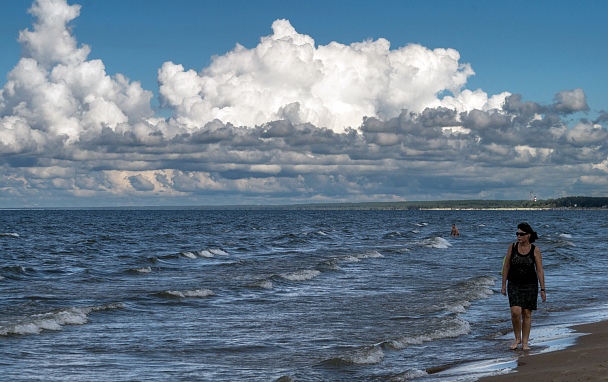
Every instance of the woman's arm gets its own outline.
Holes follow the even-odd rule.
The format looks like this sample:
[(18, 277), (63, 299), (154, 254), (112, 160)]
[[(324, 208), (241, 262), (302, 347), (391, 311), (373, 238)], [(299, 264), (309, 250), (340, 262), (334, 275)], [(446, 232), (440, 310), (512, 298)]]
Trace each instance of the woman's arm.
[(510, 261), (513, 245), (512, 243), (508, 248), (505, 258), (502, 271), (502, 282), (501, 293), (506, 296), (506, 283), (510, 267)]
[(540, 249), (537, 247), (535, 247), (535, 251), (534, 255), (537, 275), (540, 283), (541, 293), (541, 297), (543, 302), (546, 301), (544, 270), (542, 264), (542, 257)]

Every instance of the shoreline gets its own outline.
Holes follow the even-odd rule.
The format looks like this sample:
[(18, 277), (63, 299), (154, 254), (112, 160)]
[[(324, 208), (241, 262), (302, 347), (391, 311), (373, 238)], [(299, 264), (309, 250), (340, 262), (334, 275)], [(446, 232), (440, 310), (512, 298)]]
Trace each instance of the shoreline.
[(483, 377), (477, 380), (481, 382), (526, 381), (544, 382), (563, 381), (608, 381), (608, 333), (608, 320), (578, 325), (570, 327), (579, 335), (572, 346), (559, 350), (536, 354), (519, 356), (516, 361), (517, 367), (508, 373)]

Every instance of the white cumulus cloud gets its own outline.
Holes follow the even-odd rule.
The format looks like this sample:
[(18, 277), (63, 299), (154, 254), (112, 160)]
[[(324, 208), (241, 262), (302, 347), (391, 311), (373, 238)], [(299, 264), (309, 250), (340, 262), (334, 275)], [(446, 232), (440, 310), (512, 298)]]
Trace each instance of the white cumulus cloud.
[[(39, 135), (38, 131), (52, 137), (62, 137), (70, 142), (77, 141), (85, 131), (99, 131), (105, 127), (115, 129), (120, 123), (135, 122), (152, 115), (150, 104), (153, 92), (142, 89), (138, 82), (129, 82), (122, 74), (112, 78), (106, 74), (102, 60), (85, 61), (91, 49), (86, 45), (79, 47), (67, 24), (79, 15), (80, 6), (67, 4), (65, 0), (36, 0), (29, 12), (36, 18), (33, 31), (27, 30), (21, 31), (19, 37), (24, 53), (16, 66), (8, 75), (8, 81), (0, 92), (0, 114), (3, 118), (2, 129), (15, 135), (15, 140), (27, 140), (30, 135)], [(38, 136), (37, 141), (43, 142)]]
[[(461, 111), (476, 109), (498, 108), (508, 93), (489, 98), (483, 91), (462, 91), (468, 77), (475, 74), (470, 65), (461, 63), (459, 53), (453, 49), (429, 49), (420, 45), (413, 44), (391, 50), (389, 41), (385, 39), (371, 40), (346, 45), (335, 42), (317, 47), (312, 37), (298, 33), (288, 20), (277, 20), (272, 25), (273, 34), (262, 38), (259, 44), (250, 50), (238, 44), (231, 52), (214, 58), (210, 66), (203, 69), (198, 73), (191, 69), (187, 70), (181, 65), (167, 61), (159, 71), (160, 94), (163, 104), (173, 109), (178, 122), (191, 128), (198, 128), (215, 119), (239, 126), (253, 126), (276, 120), (284, 119), (296, 124), (307, 123), (341, 132), (345, 126), (355, 128), (361, 125), (364, 117), (376, 117), (385, 120), (399, 115), (403, 109), (418, 113), (429, 107), (445, 106)], [(446, 92), (452, 95), (439, 99)]]

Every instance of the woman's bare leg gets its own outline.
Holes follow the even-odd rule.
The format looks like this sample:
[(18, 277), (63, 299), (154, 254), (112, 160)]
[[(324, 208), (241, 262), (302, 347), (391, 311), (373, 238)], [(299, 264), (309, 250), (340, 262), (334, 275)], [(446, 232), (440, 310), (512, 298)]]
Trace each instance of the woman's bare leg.
[(528, 309), (522, 309), (522, 346), (523, 350), (528, 350), (529, 348), (528, 344), (530, 332), (531, 330), (531, 321), (532, 311)]
[(511, 306), (511, 319), (515, 337), (515, 341), (510, 347), (510, 349), (515, 350), (522, 341), (522, 308), (518, 306)]

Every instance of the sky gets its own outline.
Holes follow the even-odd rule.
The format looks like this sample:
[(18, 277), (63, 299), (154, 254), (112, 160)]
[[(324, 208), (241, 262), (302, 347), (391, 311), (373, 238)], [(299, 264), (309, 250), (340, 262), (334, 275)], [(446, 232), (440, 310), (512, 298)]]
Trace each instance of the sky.
[(605, 20), (607, 1), (371, 1), (351, 0), (291, 2), (280, 1), (116, 0), (13, 0), (0, 3), (0, 208), (260, 205), (314, 203), (489, 199), (547, 199), (568, 196), (604, 196), (608, 195), (608, 26)]

